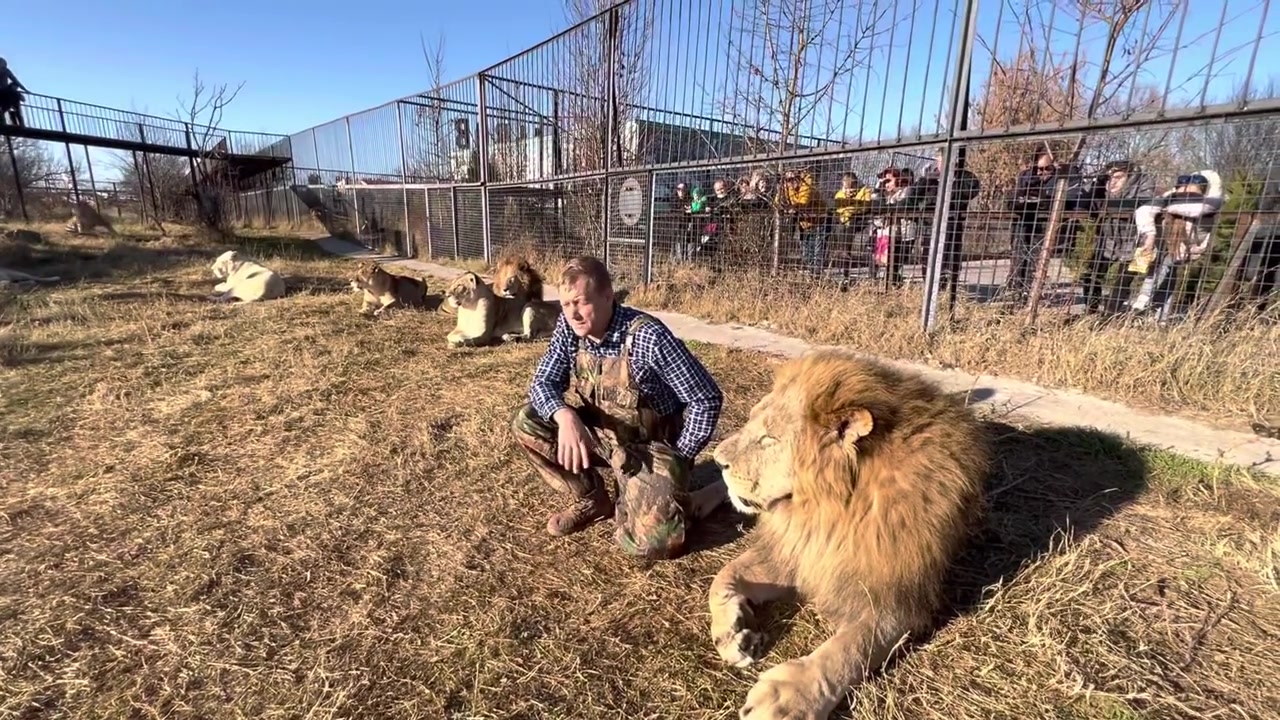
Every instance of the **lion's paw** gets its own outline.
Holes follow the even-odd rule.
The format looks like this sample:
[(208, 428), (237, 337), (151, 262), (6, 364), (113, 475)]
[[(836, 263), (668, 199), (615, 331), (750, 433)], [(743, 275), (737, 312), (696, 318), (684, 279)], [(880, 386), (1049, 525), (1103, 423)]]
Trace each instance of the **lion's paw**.
[(715, 645), (720, 656), (729, 665), (740, 668), (752, 665), (764, 655), (765, 635), (757, 631), (749, 629), (739, 629), (716, 638)]
[(777, 665), (761, 674), (755, 684), (748, 693), (746, 700), (739, 712), (741, 720), (826, 720), (840, 699), (827, 697), (822, 691), (823, 679), (815, 676), (813, 667), (801, 658)]

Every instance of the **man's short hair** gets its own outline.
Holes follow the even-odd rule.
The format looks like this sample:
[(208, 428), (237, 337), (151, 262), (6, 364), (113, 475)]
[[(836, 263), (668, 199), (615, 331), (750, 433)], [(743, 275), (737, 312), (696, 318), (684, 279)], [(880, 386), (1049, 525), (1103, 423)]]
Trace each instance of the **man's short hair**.
[(580, 255), (568, 260), (561, 273), (560, 285), (564, 287), (574, 285), (581, 279), (585, 278), (589, 289), (605, 292), (612, 289), (611, 277), (604, 263), (596, 257), (588, 255)]

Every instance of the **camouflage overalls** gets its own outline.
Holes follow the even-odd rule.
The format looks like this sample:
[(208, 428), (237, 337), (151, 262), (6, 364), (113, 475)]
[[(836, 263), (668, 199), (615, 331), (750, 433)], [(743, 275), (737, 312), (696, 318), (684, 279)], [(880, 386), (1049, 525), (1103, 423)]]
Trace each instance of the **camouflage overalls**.
[(631, 322), (618, 357), (597, 357), (586, 350), (579, 338), (570, 390), (582, 403), (575, 411), (597, 442), (600, 456), (592, 452), (591, 465), (585, 472), (571, 473), (556, 461), (558, 429), (554, 422), (543, 421), (529, 403), (520, 407), (513, 419), (513, 432), (524, 453), (550, 487), (573, 496), (576, 506), (560, 515), (604, 517), (608, 509), (608, 494), (597, 468), (608, 468), (613, 476), (617, 498), (613, 504), (616, 542), (630, 555), (649, 560), (668, 559), (681, 554), (685, 541), (688, 500), (688, 462), (672, 450), (683, 426), (683, 412), (662, 417), (649, 407), (631, 376), (629, 362), (634, 332), (650, 319), (641, 316)]

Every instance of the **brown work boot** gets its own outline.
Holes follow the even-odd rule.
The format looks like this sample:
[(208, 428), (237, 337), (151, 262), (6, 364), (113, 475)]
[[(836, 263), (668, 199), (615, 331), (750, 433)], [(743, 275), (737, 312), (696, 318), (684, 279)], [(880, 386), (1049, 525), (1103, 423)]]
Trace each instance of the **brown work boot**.
[(602, 485), (598, 484), (587, 496), (576, 498), (569, 507), (550, 516), (548, 521), (547, 530), (549, 534), (559, 537), (578, 532), (594, 522), (607, 518), (613, 511), (613, 505), (607, 492)]

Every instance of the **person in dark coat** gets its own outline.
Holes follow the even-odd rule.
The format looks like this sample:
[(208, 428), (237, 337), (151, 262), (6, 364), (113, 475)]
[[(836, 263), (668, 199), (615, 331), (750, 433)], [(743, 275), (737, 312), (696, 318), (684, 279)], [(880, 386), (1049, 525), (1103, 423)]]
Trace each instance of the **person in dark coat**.
[[(1133, 259), (1138, 239), (1138, 233), (1132, 212), (1155, 196), (1154, 182), (1137, 165), (1127, 160), (1116, 160), (1106, 165), (1094, 184), (1101, 190), (1095, 197), (1092, 209), (1098, 215), (1093, 250), (1080, 280), (1083, 286), (1086, 312), (1093, 313), (1104, 310), (1109, 313), (1117, 313), (1137, 275), (1126, 268)], [(1114, 282), (1105, 288), (1106, 277), (1119, 266)], [(1105, 309), (1103, 303), (1104, 288), (1106, 293)]]
[(1245, 266), (1244, 280), (1251, 285), (1260, 310), (1266, 310), (1276, 299), (1276, 292), (1280, 285), (1280, 165), (1272, 164), (1269, 168), (1258, 205), (1258, 213), (1251, 229), (1252, 237)]

